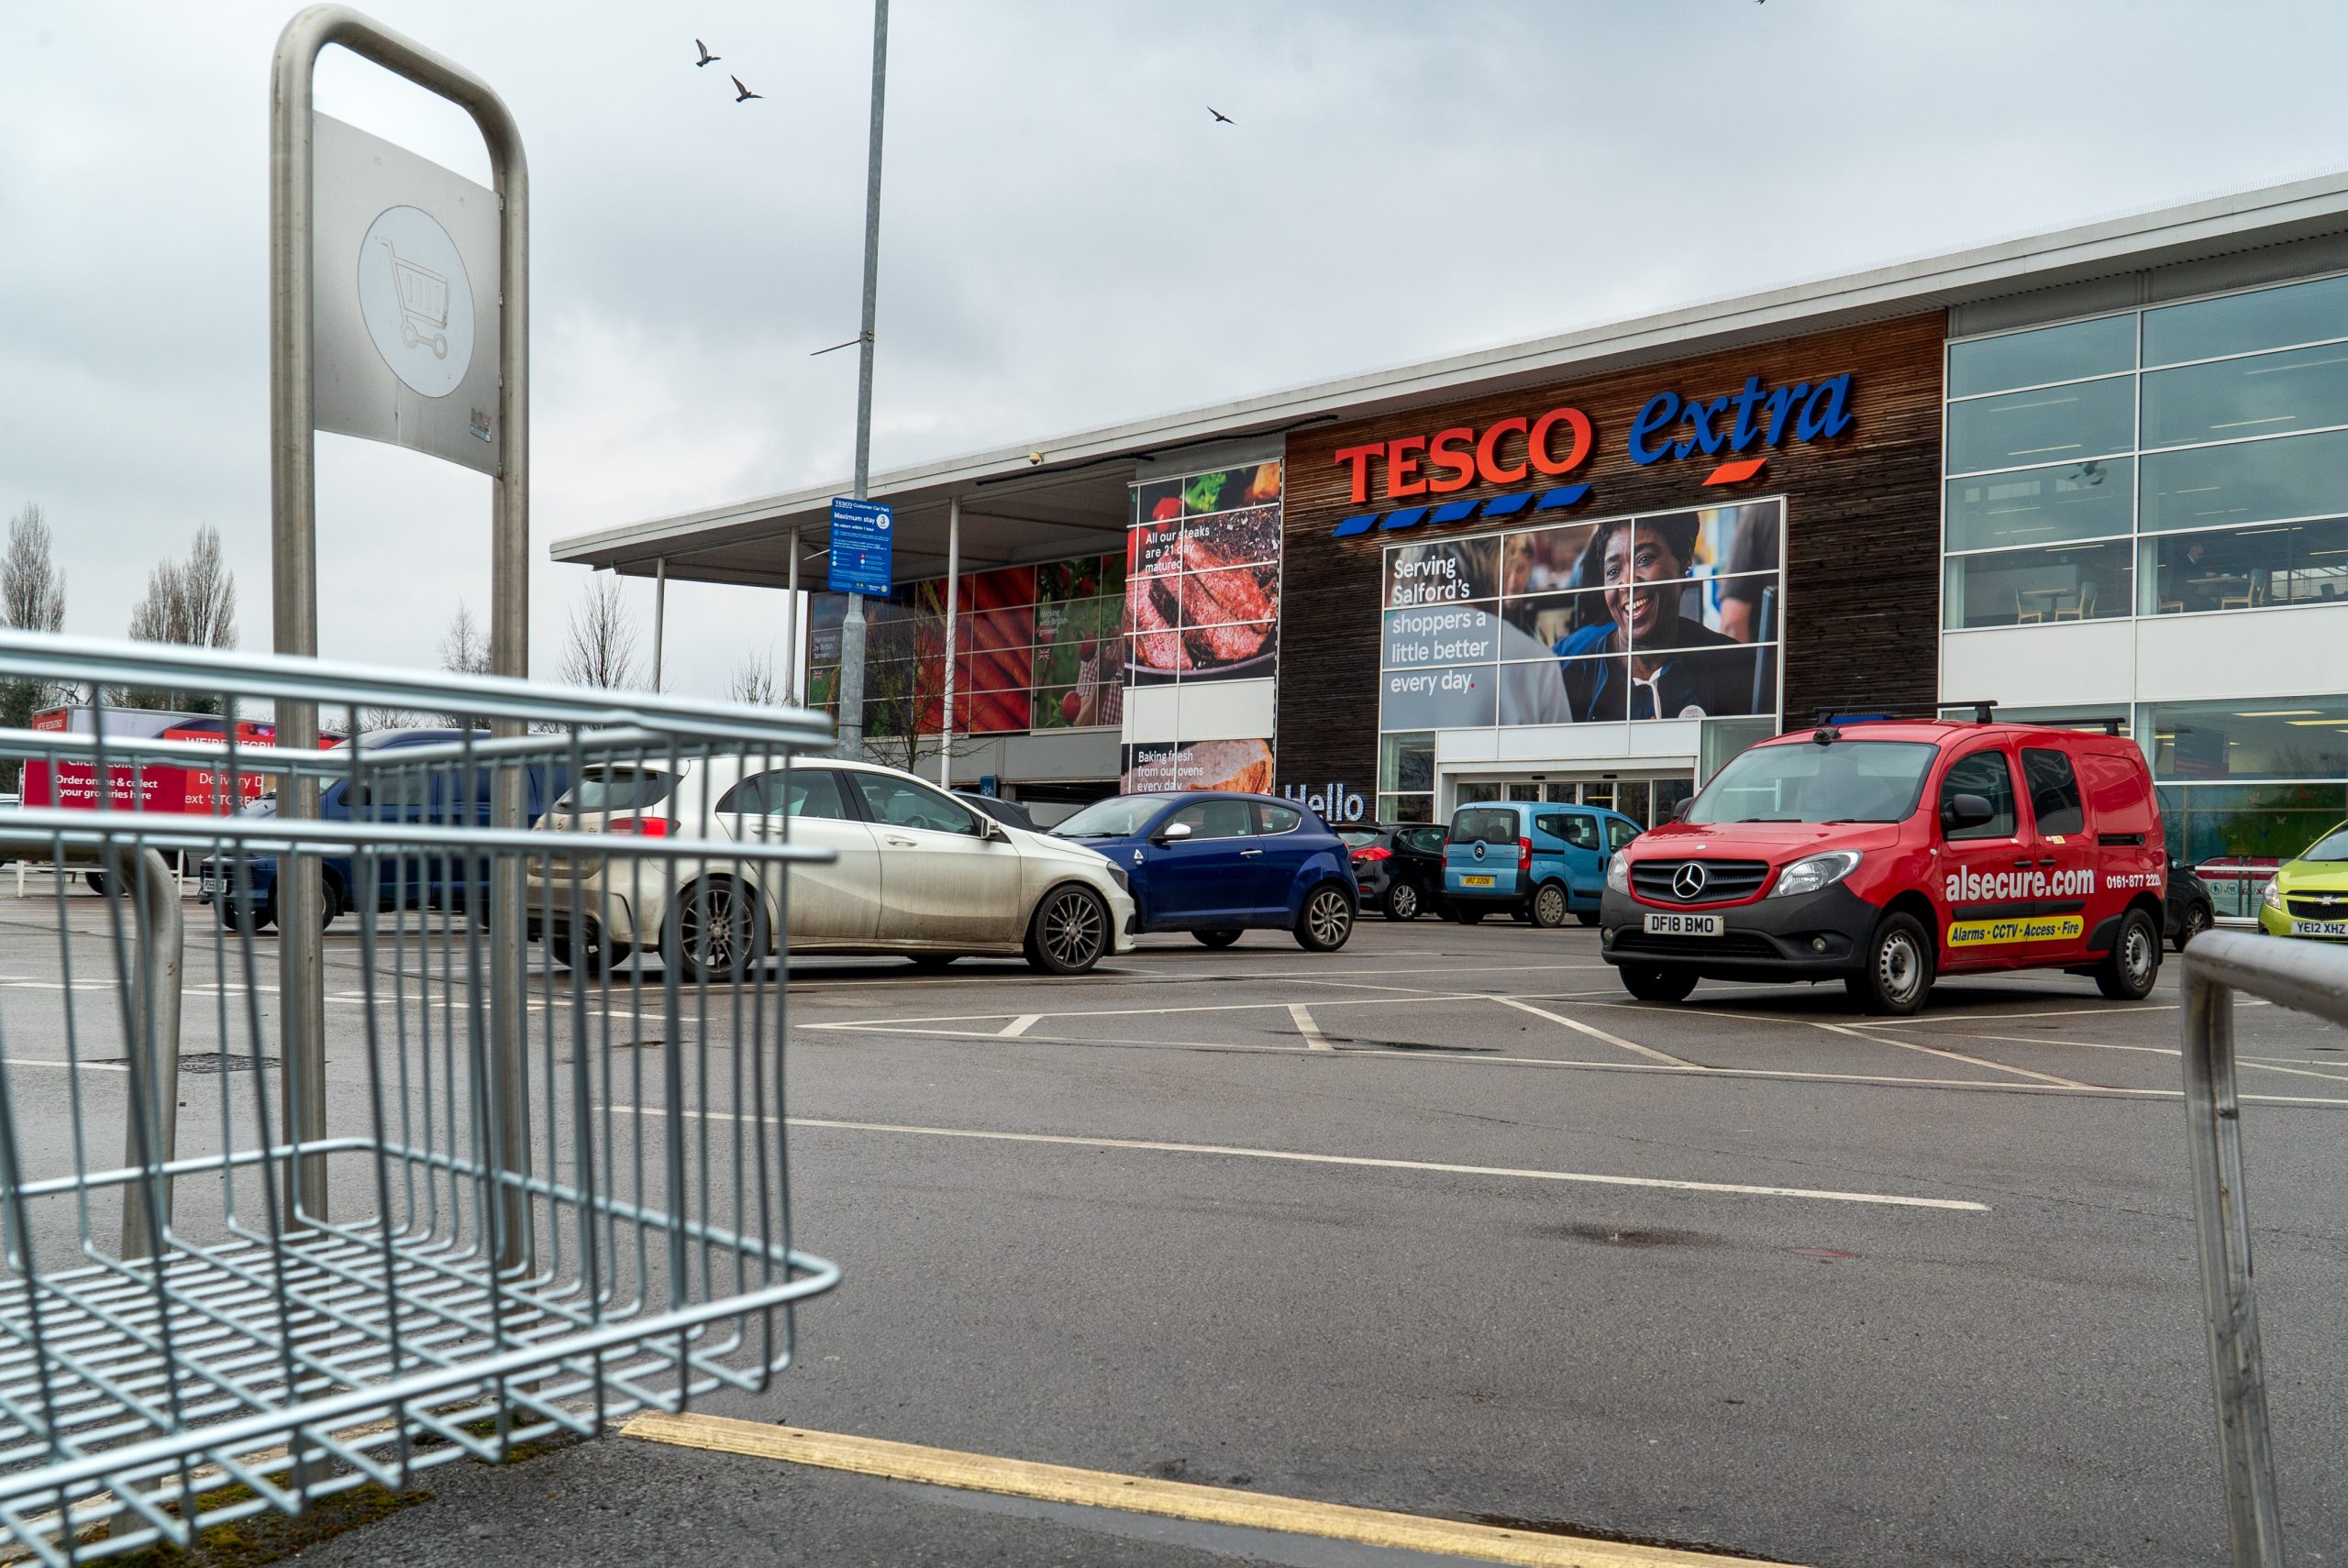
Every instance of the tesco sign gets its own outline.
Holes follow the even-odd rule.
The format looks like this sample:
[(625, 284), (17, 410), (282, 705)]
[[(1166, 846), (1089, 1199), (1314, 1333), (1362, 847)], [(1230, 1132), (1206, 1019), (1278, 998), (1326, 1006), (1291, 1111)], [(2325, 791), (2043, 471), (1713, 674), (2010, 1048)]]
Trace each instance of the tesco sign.
[[(1333, 458), (1348, 474), (1350, 504), (1409, 499), (1447, 495), (1478, 483), (1499, 486), (1522, 484), (1536, 474), (1554, 480), (1586, 465), (1597, 445), (1592, 421), (1581, 408), (1561, 405), (1534, 416), (1512, 415), (1479, 428), (1465, 425), (1336, 449)], [(1851, 428), (1851, 373), (1773, 388), (1751, 375), (1736, 392), (1701, 399), (1666, 390), (1645, 400), (1629, 424), (1623, 449), (1634, 464), (1644, 467), (1666, 460), (1745, 453), (1749, 448), (1831, 438)], [(1721, 465), (1704, 483), (1722, 483), (1751, 477), (1761, 466), (1759, 458)]]

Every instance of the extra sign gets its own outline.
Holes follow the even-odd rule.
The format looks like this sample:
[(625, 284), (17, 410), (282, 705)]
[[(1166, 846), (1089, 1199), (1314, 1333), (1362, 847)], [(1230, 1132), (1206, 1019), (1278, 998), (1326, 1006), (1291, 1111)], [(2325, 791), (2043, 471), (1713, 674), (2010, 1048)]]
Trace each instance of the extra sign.
[[(1350, 504), (1429, 498), (1396, 511), (1347, 516), (1332, 530), (1337, 537), (1408, 528), (1430, 521), (1436, 525), (1578, 505), (1592, 492), (1588, 482), (1561, 482), (1589, 463), (1600, 439), (1591, 416), (1576, 406), (1557, 406), (1539, 414), (1506, 417), (1479, 428), (1464, 425), (1335, 449), (1333, 460), (1346, 474)], [(1701, 483), (1709, 487), (1753, 480), (1767, 463), (1767, 455), (1739, 456), (1754, 449), (1832, 438), (1852, 427), (1851, 375), (1847, 373), (1773, 388), (1751, 375), (1737, 392), (1703, 398), (1664, 390), (1645, 401), (1629, 425), (1623, 450), (1637, 467), (1700, 456), (1730, 458), (1716, 465)], [(1548, 488), (1467, 502), (1441, 502), (1438, 498), (1476, 485), (1519, 485), (1539, 478)]]

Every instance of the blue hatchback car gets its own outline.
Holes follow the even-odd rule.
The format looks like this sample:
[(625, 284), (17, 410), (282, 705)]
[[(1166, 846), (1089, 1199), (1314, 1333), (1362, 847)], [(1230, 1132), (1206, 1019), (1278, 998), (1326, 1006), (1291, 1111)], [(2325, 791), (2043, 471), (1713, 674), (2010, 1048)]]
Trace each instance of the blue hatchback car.
[(1503, 912), (1543, 927), (1560, 927), (1571, 912), (1585, 925), (1597, 925), (1609, 860), (1643, 830), (1629, 817), (1598, 807), (1525, 801), (1485, 801), (1456, 810), (1445, 847), (1444, 890), (1446, 904), (1461, 923), (1474, 923), (1488, 913)]
[(1315, 813), (1299, 803), (1267, 796), (1215, 791), (1127, 794), (1095, 802), (1058, 823), (1052, 832), (1104, 854), (1125, 877), (1136, 907), (1136, 932), (1187, 931), (1207, 947), (1228, 947), (1247, 929), (1285, 929), (1308, 951), (1328, 952), (1343, 946), (1351, 933), (1359, 897), (1347, 846)]

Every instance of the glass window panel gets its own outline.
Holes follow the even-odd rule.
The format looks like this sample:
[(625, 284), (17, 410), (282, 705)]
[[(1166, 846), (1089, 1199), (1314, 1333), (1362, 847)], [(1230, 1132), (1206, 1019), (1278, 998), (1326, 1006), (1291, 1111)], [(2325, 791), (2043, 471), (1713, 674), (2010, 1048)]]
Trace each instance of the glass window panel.
[(1380, 821), (1394, 823), (1432, 823), (1434, 820), (1433, 796), (1428, 794), (1381, 794), (1379, 798), (1378, 814)]
[(1946, 484), (1946, 547), (1952, 552), (2068, 541), (2128, 534), (2132, 529), (2134, 462), (2123, 458), (1949, 480)]
[(2171, 858), (2195, 869), (2210, 888), (2218, 914), (2254, 915), (2260, 889), (2277, 861), (2294, 857), (2348, 815), (2348, 784), (2332, 780), (2309, 783), (2251, 785), (2165, 784), (2155, 790)]
[(1391, 734), (1381, 736), (1378, 787), (1381, 793), (1416, 793), (1433, 790), (1434, 744), (1432, 733)]
[(2024, 777), (2029, 790), (2035, 828), (2040, 834), (2067, 835), (2085, 832), (2085, 813), (2077, 781), (2068, 756), (2056, 750), (2025, 747), (2021, 752)]
[(1944, 625), (1951, 629), (2090, 620), (2130, 614), (2132, 545), (2125, 539), (2102, 544), (2061, 546), (1952, 558), (1945, 562)]
[(1500, 635), (1502, 658), (1527, 658), (1546, 652), (1563, 656), (1606, 651), (1612, 627), (1602, 591), (1554, 592), (1504, 601), (1500, 611), (1504, 626)]
[(2348, 512), (2348, 431), (2146, 455), (2142, 460), (2143, 500), (2141, 527), (2145, 533), (2180, 530)]
[(1190, 520), (1184, 523), (1181, 550), (1186, 565), (1197, 568), (1278, 561), (1279, 550), (1280, 511), (1277, 505), (1261, 505)]
[(1633, 652), (1752, 643), (1766, 626), (1773, 631), (1778, 576), (1772, 572), (1740, 577), (1692, 579), (1680, 581), (1678, 593), (1660, 593), (1656, 612), (1633, 639)]
[(2240, 700), (2149, 705), (2146, 722), (2153, 732), (2154, 775), (2161, 779), (2294, 778), (2348, 778), (2348, 698), (2333, 697)]
[(2338, 344), (2190, 366), (2144, 376), (2142, 445), (2147, 448), (2195, 442), (2220, 441), (2348, 425), (2348, 344)]
[(1277, 568), (1262, 566), (1239, 566), (1182, 573), (1178, 582), (1178, 593), (1183, 626), (1211, 626), (1275, 618), (1278, 613)]
[[(1634, 720), (1698, 718), (1771, 713), (1777, 709), (1776, 646), (1720, 646), (1657, 651), (1650, 657), (1633, 658), (1628, 690), (1629, 717)], [(1621, 716), (1601, 711), (1600, 717)]]
[(1451, 666), (1385, 673), (1381, 678), (1380, 729), (1404, 730), (1489, 726), (1495, 723), (1495, 676), (1491, 667)]
[(1949, 396), (1960, 397), (2100, 375), (2133, 368), (2135, 348), (2135, 317), (2131, 314), (1951, 345), (1948, 363)]
[(2016, 834), (2016, 812), (2010, 768), (2003, 752), (1993, 749), (1973, 753), (1953, 763), (1944, 777), (1939, 803), (1944, 818), (1952, 810), (1959, 794), (1977, 795), (1988, 803), (1992, 813), (1988, 820), (1973, 826), (1944, 831), (1944, 837), (1951, 841), (2009, 838)]
[[(1625, 668), (1623, 659), (1569, 660), (1549, 657), (1500, 665), (1497, 671), (1499, 723), (1513, 726), (1568, 723), (1591, 716), (1575, 705), (1568, 682), (1582, 686), (1586, 693), (1610, 684), (1619, 689)], [(1602, 679), (1595, 673), (1601, 663), (1612, 671)]]
[(2348, 337), (2348, 277), (2329, 279), (2146, 311), (2144, 317), (2144, 350), (2147, 367)]
[(2122, 377), (1949, 404), (1947, 414), (1947, 470), (1951, 474), (2085, 459), (2131, 450), (2134, 436), (2134, 377)]
[(2152, 613), (2169, 614), (2348, 601), (2348, 518), (2216, 532), (2165, 536), (2145, 541), (2144, 549), (2151, 576)]
[(1509, 596), (1594, 587), (1599, 583), (1599, 567), (1589, 551), (1596, 531), (1595, 524), (1582, 523), (1524, 531), (1505, 536), (1502, 555), (1503, 593)]

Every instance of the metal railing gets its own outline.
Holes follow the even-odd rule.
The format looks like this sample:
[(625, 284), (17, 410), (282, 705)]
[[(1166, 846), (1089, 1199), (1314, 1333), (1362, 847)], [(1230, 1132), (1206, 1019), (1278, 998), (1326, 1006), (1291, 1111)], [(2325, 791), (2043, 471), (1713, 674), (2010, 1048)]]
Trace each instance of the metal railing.
[(2348, 949), (2229, 932), (2210, 932), (2195, 939), (2183, 956), (2183, 1060), (2197, 1230), (2232, 1560), (2238, 1568), (2279, 1568), (2284, 1561), (2275, 1481), (2244, 1182), (2233, 1021), (2233, 992), (2243, 990), (2284, 1007), (2348, 1027)]

